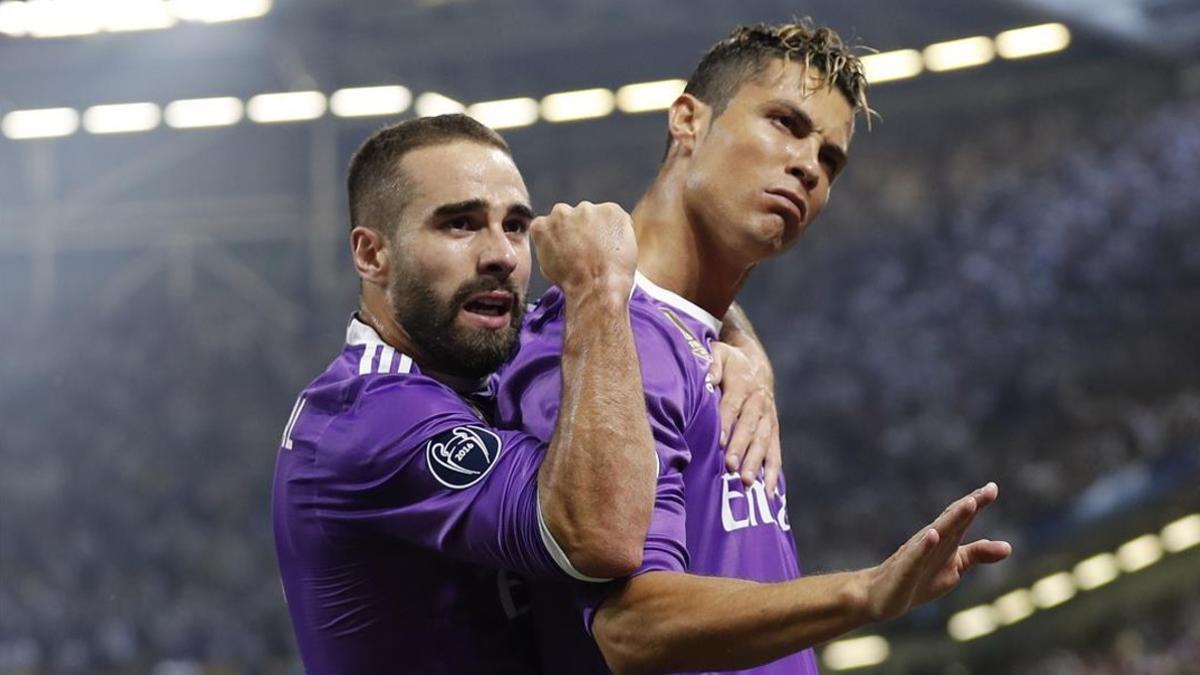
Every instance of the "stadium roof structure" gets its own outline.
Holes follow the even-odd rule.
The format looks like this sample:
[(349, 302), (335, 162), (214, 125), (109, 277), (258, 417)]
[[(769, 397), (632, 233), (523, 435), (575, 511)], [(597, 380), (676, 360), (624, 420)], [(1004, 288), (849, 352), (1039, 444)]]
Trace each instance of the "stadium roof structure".
[[(184, 252), (200, 242), (300, 242), (311, 251), (339, 251), (343, 168), (354, 145), (387, 119), (463, 107), (497, 128), (544, 122), (510, 136), (530, 177), (559, 160), (564, 142), (581, 156), (642, 152), (649, 162), (662, 145), (660, 120), (635, 111), (661, 110), (663, 94), (652, 106), (621, 97), (625, 85), (671, 82), (687, 76), (702, 51), (737, 24), (791, 20), (798, 7), (782, 0), (673, 0), (648, 4), (639, 0), (407, 0), (363, 0), (349, 4), (326, 0), (219, 0), (222, 6), (246, 3), (270, 10), (245, 20), (214, 23), (181, 20), (161, 29), (55, 37), (0, 32), (0, 197), (0, 252), (24, 259), (31, 298), (54, 297), (54, 261), (61, 252), (161, 248)], [(870, 3), (813, 0), (802, 11), (895, 59), (886, 64), (901, 75), (875, 88), (872, 101), (894, 119), (909, 114), (927, 115), (931, 99), (941, 108), (990, 105), (1020, 96), (1049, 96), (1069, 90), (1103, 87), (1122, 72), (1169, 72), (1177, 61), (1068, 21), (1069, 48), (1042, 59), (1016, 58), (1001, 45), (1006, 31), (1058, 21), (1059, 13), (1009, 0), (963, 3), (922, 0)], [(330, 253), (308, 266), (315, 288), (334, 287), (336, 258)], [(231, 261), (250, 295), (264, 295), (254, 271)], [(584, 114), (560, 109), (566, 92), (600, 112)], [(346, 112), (356, 104), (392, 113), (356, 116)], [(161, 0), (193, 10), (199, 0)], [(160, 0), (120, 0), (125, 5), (152, 5)], [(0, 0), (0, 9), (31, 2)], [(81, 0), (35, 0), (41, 4)]]
[(1200, 45), (1200, 5), (1192, 0), (1107, 0), (1101, 3), (1090, 0), (1011, 0), (1016, 4), (1041, 12), (1048, 12), (1062, 20), (1090, 28), (1138, 48), (1166, 55), (1183, 55)]

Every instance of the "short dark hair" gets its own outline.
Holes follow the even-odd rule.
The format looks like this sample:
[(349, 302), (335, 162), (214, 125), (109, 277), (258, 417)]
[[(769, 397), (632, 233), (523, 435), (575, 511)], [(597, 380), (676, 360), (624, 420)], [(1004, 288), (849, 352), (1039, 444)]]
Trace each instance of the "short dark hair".
[(350, 163), (347, 182), (351, 228), (362, 226), (377, 230), (390, 237), (394, 232), (398, 217), (411, 197), (411, 179), (400, 170), (400, 162), (407, 153), (420, 148), (459, 141), (470, 141), (497, 148), (511, 157), (511, 149), (503, 138), (493, 130), (464, 114), (451, 114), (407, 120), (387, 126), (372, 134), (355, 153)]
[[(868, 85), (862, 62), (855, 52), (858, 48), (845, 44), (837, 32), (827, 27), (814, 27), (810, 19), (802, 19), (791, 23), (738, 26), (728, 36), (711, 47), (704, 55), (687, 82), (684, 92), (692, 95), (712, 108), (715, 117), (722, 113), (744, 83), (761, 75), (775, 59), (796, 60), (819, 72), (824, 86), (841, 92), (856, 113), (863, 113), (869, 121), (873, 111), (868, 107), (867, 94)], [(668, 137), (668, 151), (672, 141)]]

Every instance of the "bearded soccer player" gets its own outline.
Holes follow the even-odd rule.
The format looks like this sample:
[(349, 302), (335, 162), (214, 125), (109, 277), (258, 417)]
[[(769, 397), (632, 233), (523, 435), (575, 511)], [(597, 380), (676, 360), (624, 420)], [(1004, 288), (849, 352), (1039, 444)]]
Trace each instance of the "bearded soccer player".
[(273, 500), (277, 550), (288, 606), (308, 673), (529, 672), (511, 580), (496, 570), (513, 570), (535, 577), (588, 579), (626, 574), (637, 566), (652, 502), (654, 460), (627, 311), (637, 251), (627, 214), (614, 206), (561, 207), (533, 230), (544, 272), (563, 288), (569, 304), (562, 372), (577, 385), (562, 390), (563, 423), (545, 446), (528, 434), (497, 429), (489, 419), (488, 376), (509, 357), (521, 320), (530, 269), (529, 231), (533, 218), (526, 189), (502, 138), (468, 118), (459, 116), (408, 122), (375, 135), (356, 155), (349, 177), (354, 265), (362, 281), (359, 311), (351, 321), (342, 353), (298, 398), (280, 444)]
[[(526, 600), (510, 570), (535, 578), (595, 580), (628, 574), (638, 566), (653, 502), (655, 460), (628, 314), (637, 251), (628, 215), (614, 205), (559, 206), (546, 218), (534, 219), (525, 186), (503, 138), (464, 115), (406, 121), (375, 133), (355, 155), (349, 174), (352, 255), (361, 283), (360, 308), (349, 324), (343, 353), (299, 395), (281, 439), (272, 498), (277, 557), (297, 641), (308, 673), (533, 673)], [(562, 422), (544, 444), (527, 434), (495, 428), (490, 374), (509, 357), (521, 325), (533, 237), (544, 273), (562, 289), (567, 314), (562, 352)]]
[[(630, 308), (660, 466), (655, 507), (641, 567), (631, 578), (613, 585), (582, 587), (568, 583), (533, 583), (534, 610), (543, 669), (547, 672), (652, 672), (730, 670), (758, 673), (816, 673), (811, 646), (873, 621), (889, 619), (952, 589), (968, 568), (1008, 557), (1009, 544), (984, 540), (963, 544), (964, 532), (978, 511), (997, 497), (992, 482), (957, 501), (880, 565), (861, 571), (803, 577), (789, 529), (784, 477), (726, 461), (717, 391), (706, 382), (712, 341), (731, 302), (755, 265), (790, 248), (826, 205), (831, 186), (847, 163), (856, 111), (868, 112), (862, 63), (832, 30), (799, 24), (739, 28), (709, 51), (668, 113), (669, 147), (657, 177), (633, 213), (639, 246), (639, 272)], [(566, 329), (567, 297), (553, 288), (529, 315), (516, 358), (502, 376), (498, 402), (503, 420), (547, 438), (565, 410), (558, 408), (557, 352)]]

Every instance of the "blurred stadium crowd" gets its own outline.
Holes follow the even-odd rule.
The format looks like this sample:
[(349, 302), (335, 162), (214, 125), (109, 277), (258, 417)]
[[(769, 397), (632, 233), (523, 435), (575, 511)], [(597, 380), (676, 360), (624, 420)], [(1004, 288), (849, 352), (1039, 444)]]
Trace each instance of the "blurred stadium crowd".
[(1036, 675), (1187, 675), (1194, 672), (1200, 660), (1200, 603), (1193, 599), (1181, 599), (1168, 609), (1144, 624), (1130, 626), (1114, 634), (1106, 633), (1097, 637), (1095, 648), (1080, 651), (1058, 650), (1040, 659), (1014, 667), (1011, 671)]
[[(775, 360), (785, 440), (791, 521), (803, 561), (812, 572), (874, 564), (960, 492), (990, 478), (1002, 484), (1001, 501), (979, 528), (1032, 550), (1081, 516), (1080, 498), (1102, 513), (1104, 486), (1123, 471), (1167, 468), (1194, 481), (1200, 461), (1200, 312), (1200, 189), (1200, 102), (1176, 100), (1147, 109), (1134, 105), (1097, 111), (1078, 105), (1002, 117), (949, 139), (934, 125), (858, 156), (833, 200), (827, 222), (818, 222), (800, 252), (758, 270), (742, 298)], [(236, 672), (292, 672), (297, 666), (275, 566), (267, 508), (276, 442), (297, 389), (334, 354), (339, 344), (303, 339), (304, 329), (279, 332), (269, 319), (228, 301), (219, 287), (200, 283), (184, 306), (151, 294), (103, 316), (54, 316), (0, 331), (9, 344), (0, 367), (5, 422), (0, 427), (0, 570), (0, 672), (198, 672), (201, 663)], [(1200, 601), (1181, 602), (1160, 621), (1080, 652), (1059, 651), (1023, 667), (1038, 673), (1173, 673), (1200, 662)], [(874, 134), (898, 135), (885, 123)]]

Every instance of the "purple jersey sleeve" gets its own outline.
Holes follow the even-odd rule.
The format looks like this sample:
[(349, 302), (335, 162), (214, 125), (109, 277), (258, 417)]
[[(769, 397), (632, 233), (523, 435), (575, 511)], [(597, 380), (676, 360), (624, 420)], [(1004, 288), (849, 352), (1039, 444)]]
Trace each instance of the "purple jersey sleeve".
[(364, 537), (394, 538), (470, 563), (511, 570), (533, 577), (563, 579), (574, 571), (540, 518), (536, 478), (544, 448), (539, 440), (525, 433), (496, 429), (483, 422), (469, 404), (438, 382), (417, 373), (366, 377), (350, 409), (330, 419), (320, 435), (341, 451), (315, 455), (314, 502), (327, 537), (360, 540)]

